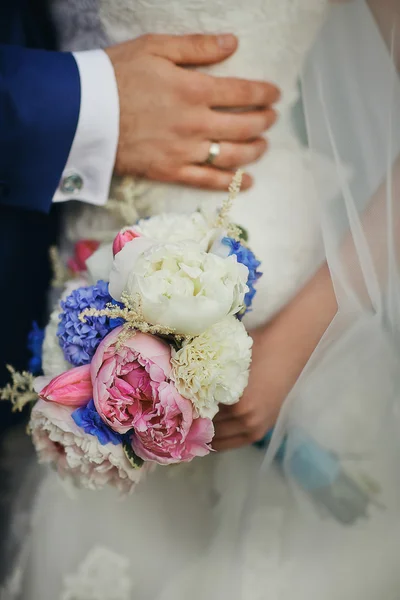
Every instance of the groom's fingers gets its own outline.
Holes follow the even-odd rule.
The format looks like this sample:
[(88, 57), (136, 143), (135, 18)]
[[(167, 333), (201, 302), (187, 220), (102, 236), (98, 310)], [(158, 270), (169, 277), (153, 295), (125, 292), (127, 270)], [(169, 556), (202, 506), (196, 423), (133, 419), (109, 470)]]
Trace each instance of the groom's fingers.
[[(225, 191), (227, 190), (236, 171), (225, 171), (211, 166), (189, 165), (185, 165), (178, 170), (174, 178), (174, 182), (181, 184), (204, 189), (211, 189)], [(252, 184), (253, 180), (246, 172), (243, 176), (242, 185), (243, 190), (248, 189)]]
[(176, 64), (185, 65), (207, 65), (219, 62), (225, 59), (229, 56), (237, 49), (238, 43), (237, 39), (233, 34), (213, 35), (203, 35), (199, 34), (187, 35), (155, 35), (149, 34), (137, 39), (137, 43), (142, 44), (145, 51), (158, 56), (168, 59)]
[[(218, 35), (154, 35), (149, 34), (137, 39), (133, 42), (142, 46), (143, 51), (169, 60), (175, 64), (193, 66), (210, 65), (224, 60), (236, 50), (238, 45), (237, 38), (230, 34), (216, 36)], [(261, 107), (270, 106), (278, 101), (280, 96), (280, 91), (275, 85), (267, 82), (235, 78), (214, 77), (210, 75), (198, 73), (192, 73), (192, 84), (194, 89), (200, 92), (204, 97), (210, 107)]]
[[(254, 163), (264, 154), (267, 149), (267, 141), (263, 138), (257, 138), (255, 140), (241, 144), (237, 143), (223, 142), (220, 143), (220, 153), (213, 162), (213, 166), (223, 169), (235, 170), (240, 167)], [(210, 142), (204, 142), (199, 149), (197, 160), (193, 160), (193, 162), (204, 163), (208, 156), (210, 146)]]
[(277, 118), (277, 113), (272, 109), (267, 109), (237, 114), (235, 113), (225, 113), (217, 111), (209, 111), (209, 114), (204, 123), (204, 132), (208, 140), (209, 139), (239, 142), (243, 142), (257, 138), (274, 124)]
[(268, 107), (278, 102), (280, 95), (279, 89), (274, 85), (270, 83), (261, 81), (254, 81), (242, 79), (221, 77), (217, 78), (207, 75), (202, 74), (203, 85), (209, 97), (209, 103), (210, 107), (231, 107), (235, 108), (242, 107)]

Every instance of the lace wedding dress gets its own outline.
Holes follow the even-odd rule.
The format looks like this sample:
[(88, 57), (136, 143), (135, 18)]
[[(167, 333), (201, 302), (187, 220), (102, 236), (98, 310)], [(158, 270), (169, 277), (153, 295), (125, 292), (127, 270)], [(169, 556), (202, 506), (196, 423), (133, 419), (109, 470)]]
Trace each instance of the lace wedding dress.
[[(95, 25), (93, 12), (83, 10), (83, 3), (77, 0), (73, 3), (56, 0), (54, 9), (66, 49), (88, 48), (88, 44), (119, 42), (150, 32), (157, 33), (217, 32), (231, 30), (238, 34), (241, 48), (233, 57), (219, 65), (204, 69), (216, 75), (244, 77), (275, 82), (282, 91), (282, 100), (278, 108), (280, 116), (278, 123), (268, 136), (271, 147), (267, 155), (249, 170), (257, 182), (254, 188), (240, 197), (234, 209), (234, 219), (250, 232), (252, 247), (265, 265), (250, 323), (253, 326), (265, 321), (291, 297), (314, 268), (321, 255), (318, 206), (315, 195), (310, 192), (311, 184), (308, 153), (303, 149), (293, 129), (291, 110), (298, 97), (298, 78), (304, 60), (324, 17), (327, 2), (320, 0), (252, 0), (248, 5), (239, 0), (175, 0), (167, 3), (160, 0), (112, 0), (100, 2), (98, 7), (97, 40), (88, 39), (87, 29), (83, 26), (89, 19)], [(204, 203), (214, 206), (221, 205), (223, 194), (206, 191), (194, 191), (183, 187), (150, 183), (138, 184), (134, 192), (141, 215), (163, 211), (191, 212)], [(71, 239), (105, 235), (110, 225), (109, 213), (87, 207), (85, 211), (78, 207), (71, 217), (68, 234)], [(74, 22), (73, 32), (62, 28), (64, 22)], [(72, 16), (74, 3), (76, 7), (75, 20)]]
[[(387, 529), (384, 534), (393, 544), (391, 559), (380, 559), (381, 544), (371, 544), (371, 531), (362, 523), (348, 533), (336, 522), (328, 520), (323, 530), (334, 542), (324, 545), (324, 539), (305, 536), (306, 527), (291, 488), (277, 469), (271, 467), (258, 483), (256, 499), (245, 500), (255, 481), (263, 456), (257, 448), (249, 448), (205, 458), (190, 465), (156, 470), (132, 497), (120, 501), (112, 489), (98, 493), (65, 490), (53, 473), (45, 474), (36, 498), (32, 532), (22, 554), (20, 578), (23, 600), (201, 600), (313, 600), (319, 598), (326, 600), (394, 600), (392, 581), (395, 569), (396, 537)], [(264, 275), (260, 282), (253, 311), (246, 320), (250, 328), (266, 321), (290, 299), (312, 273), (323, 256), (320, 227), (320, 205), (336, 195), (332, 164), (303, 146), (292, 122), (292, 109), (298, 98), (298, 79), (303, 63), (328, 10), (326, 0), (133, 0), (67, 1), (56, 0), (53, 4), (64, 48), (76, 50), (120, 41), (149, 32), (170, 33), (235, 31), (241, 43), (238, 52), (223, 64), (207, 69), (215, 74), (263, 79), (276, 83), (282, 91), (278, 123), (269, 134), (270, 148), (266, 156), (249, 169), (256, 183), (252, 189), (240, 196), (234, 208), (234, 220), (248, 230), (253, 249), (262, 262)], [(222, 194), (138, 181), (131, 191), (140, 215), (162, 211), (192, 211), (203, 203), (214, 206), (221, 202)], [(105, 210), (77, 207), (71, 213), (65, 233), (71, 242), (82, 237), (106, 239), (120, 217)], [(324, 199), (317, 195), (312, 172), (315, 167), (324, 183)], [(388, 595), (380, 594), (382, 581), (388, 581)], [(299, 533), (293, 536), (289, 553), (287, 531)], [(235, 553), (240, 539), (241, 555)], [(244, 514), (247, 531), (243, 534)]]

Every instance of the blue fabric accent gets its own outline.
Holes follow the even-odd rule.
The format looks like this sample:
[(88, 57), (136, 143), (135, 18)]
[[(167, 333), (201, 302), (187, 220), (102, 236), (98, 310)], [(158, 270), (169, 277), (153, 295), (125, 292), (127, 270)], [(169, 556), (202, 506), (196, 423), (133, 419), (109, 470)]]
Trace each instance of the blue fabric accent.
[(338, 476), (341, 470), (338, 458), (331, 452), (323, 448), (310, 438), (303, 437), (296, 446), (290, 453), (288, 461), (288, 467), (289, 471), (292, 476), (304, 490), (311, 491), (331, 486)]
[(77, 426), (83, 429), (85, 433), (95, 436), (99, 441), (101, 445), (105, 445), (108, 443), (115, 445), (121, 444), (123, 439), (121, 435), (113, 431), (109, 426), (105, 424), (96, 410), (93, 400), (90, 400), (88, 404), (75, 410), (71, 415)]
[(108, 303), (113, 302), (108, 290), (108, 283), (99, 280), (95, 285), (80, 288), (72, 292), (61, 304), (62, 311), (60, 318), (57, 335), (66, 360), (75, 366), (89, 364), (101, 340), (113, 329), (123, 323), (123, 319), (111, 319), (107, 316), (97, 317), (88, 317), (84, 323), (79, 318), (80, 313), (87, 308), (104, 309)]
[(28, 336), (28, 341), (27, 345), (28, 349), (31, 353), (31, 357), (28, 364), (28, 370), (34, 375), (39, 375), (42, 370), (42, 349), (44, 338), (44, 329), (42, 329), (38, 326), (37, 322), (33, 322), (32, 330), (30, 332)]
[[(289, 473), (304, 490), (310, 491), (330, 486), (336, 479), (339, 475), (341, 469), (339, 461), (335, 454), (323, 448), (309, 437), (299, 433), (290, 444), (290, 451), (288, 452), (288, 444), (287, 439), (284, 439), (275, 457), (275, 462), (282, 466), (287, 452), (288, 456), (286, 466)], [(266, 449), (270, 443), (274, 430), (270, 430), (260, 441), (255, 444), (259, 448)]]
[(58, 185), (69, 154), (76, 130), (80, 108), (80, 81), (78, 68), (73, 54), (23, 48), (15, 46), (0, 45), (0, 183), (0, 204), (45, 212), (49, 211), (54, 193)]
[[(253, 445), (261, 449), (267, 449), (271, 441), (274, 430), (270, 429), (263, 438)], [(275, 461), (280, 464), (282, 464), (284, 459), (286, 444), (286, 440), (284, 440), (281, 445), (275, 457)]]

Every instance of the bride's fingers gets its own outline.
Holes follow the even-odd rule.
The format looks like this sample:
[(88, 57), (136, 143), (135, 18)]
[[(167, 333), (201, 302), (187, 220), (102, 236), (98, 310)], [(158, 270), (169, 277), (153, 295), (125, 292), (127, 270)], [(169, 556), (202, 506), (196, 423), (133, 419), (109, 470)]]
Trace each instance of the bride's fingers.
[(218, 107), (229, 107), (233, 108), (242, 107), (268, 107), (276, 103), (280, 97), (280, 90), (272, 83), (260, 81), (248, 81), (237, 78), (231, 78), (223, 77), (215, 78), (209, 75), (203, 75), (203, 88), (209, 101), (209, 106)]
[(212, 447), (215, 451), (219, 452), (236, 449), (246, 446), (251, 445), (247, 437), (243, 435), (239, 435), (237, 436), (226, 439), (221, 440), (217, 439), (212, 441)]
[(236, 418), (236, 416), (232, 414), (232, 406), (229, 406), (221, 404), (219, 407), (219, 410), (217, 414), (214, 418), (214, 423), (219, 423), (217, 422), (231, 420), (232, 418)]
[(204, 117), (204, 124), (201, 131), (207, 140), (220, 140), (236, 142), (245, 142), (253, 140), (259, 137), (274, 124), (277, 118), (276, 110), (270, 109), (239, 113), (232, 113), (210, 110)]
[(233, 418), (223, 421), (214, 421), (215, 431), (215, 435), (214, 439), (219, 442), (223, 440), (239, 436), (244, 436), (248, 438), (248, 434), (244, 427), (243, 422), (237, 419), (231, 419)]
[[(243, 144), (237, 144), (230, 142), (221, 142), (219, 154), (212, 163), (214, 167), (233, 170), (238, 168), (255, 162), (264, 154), (267, 149), (267, 142), (263, 137)], [(202, 142), (198, 147), (195, 154), (192, 159), (192, 162), (199, 163), (204, 163), (208, 156), (210, 148), (211, 142)]]
[[(235, 173), (235, 171), (223, 170), (211, 166), (191, 165), (185, 165), (177, 170), (174, 174), (174, 182), (184, 185), (193, 186), (199, 188), (226, 191), (230, 184)], [(251, 176), (246, 173), (243, 176), (242, 185), (242, 189), (248, 189), (253, 183)]]

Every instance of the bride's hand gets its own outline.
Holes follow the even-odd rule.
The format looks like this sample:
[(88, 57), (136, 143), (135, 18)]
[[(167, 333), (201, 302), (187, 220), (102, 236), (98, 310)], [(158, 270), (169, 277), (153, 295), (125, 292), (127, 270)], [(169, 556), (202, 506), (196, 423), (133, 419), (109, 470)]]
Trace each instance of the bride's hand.
[(221, 451), (245, 446), (260, 440), (275, 423), (282, 405), (336, 312), (337, 305), (328, 269), (325, 265), (293, 300), (267, 325), (252, 332), (254, 342), (252, 367), (248, 386), (241, 400), (234, 406), (223, 406), (215, 419), (216, 434), (213, 443), (214, 450)]

